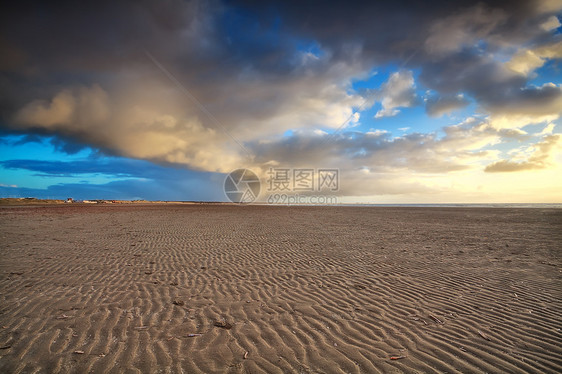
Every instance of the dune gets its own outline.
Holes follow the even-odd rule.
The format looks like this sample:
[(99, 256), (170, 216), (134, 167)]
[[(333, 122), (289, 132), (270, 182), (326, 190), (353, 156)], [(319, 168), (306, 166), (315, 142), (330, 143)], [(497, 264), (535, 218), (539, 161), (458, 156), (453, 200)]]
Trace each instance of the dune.
[(0, 207), (0, 234), (3, 252), (0, 261), (0, 373), (55, 372), (285, 373), (397, 373), (562, 372), (562, 286), (561, 277), (562, 209), (541, 209), (328, 207), (288, 207), (211, 205), (69, 206)]

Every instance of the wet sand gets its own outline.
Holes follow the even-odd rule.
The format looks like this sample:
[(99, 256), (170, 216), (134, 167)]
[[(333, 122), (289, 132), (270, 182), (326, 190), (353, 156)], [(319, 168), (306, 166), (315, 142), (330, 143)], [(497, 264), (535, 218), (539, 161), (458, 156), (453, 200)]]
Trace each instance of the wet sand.
[(74, 206), (0, 207), (0, 373), (50, 372), (305, 373), (562, 372), (562, 209), (542, 209), (314, 207), (219, 206)]

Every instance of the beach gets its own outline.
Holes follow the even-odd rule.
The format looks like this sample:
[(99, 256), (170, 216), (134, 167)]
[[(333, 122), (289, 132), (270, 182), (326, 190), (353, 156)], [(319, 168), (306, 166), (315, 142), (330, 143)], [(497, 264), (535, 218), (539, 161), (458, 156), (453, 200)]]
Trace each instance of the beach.
[(0, 207), (0, 373), (101, 373), (110, 372), (147, 373), (515, 373), (562, 372), (562, 209), (370, 207), (300, 207), (210, 204), (83, 205), (71, 204), (54, 206)]

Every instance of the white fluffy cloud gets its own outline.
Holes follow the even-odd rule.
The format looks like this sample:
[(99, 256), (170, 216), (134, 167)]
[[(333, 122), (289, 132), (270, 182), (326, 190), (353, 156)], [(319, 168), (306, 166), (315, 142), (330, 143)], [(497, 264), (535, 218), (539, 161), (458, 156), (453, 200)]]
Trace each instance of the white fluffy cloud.
[(550, 167), (553, 163), (555, 154), (561, 151), (562, 145), (562, 135), (546, 135), (540, 142), (528, 146), (516, 153), (509, 159), (503, 159), (488, 165), (485, 169), (486, 172), (512, 172), (532, 170), (543, 169)]
[(543, 66), (548, 59), (562, 59), (562, 40), (558, 40), (558, 41), (530, 49), (524, 49), (517, 52), (506, 65), (509, 69), (517, 73), (525, 76), (529, 76), (537, 69)]
[(390, 75), (389, 79), (383, 84), (376, 96), (381, 102), (382, 107), (383, 108), (376, 113), (375, 118), (394, 116), (400, 112), (399, 107), (411, 107), (416, 103), (417, 97), (415, 91), (415, 83), (412, 71), (406, 70), (401, 70)]

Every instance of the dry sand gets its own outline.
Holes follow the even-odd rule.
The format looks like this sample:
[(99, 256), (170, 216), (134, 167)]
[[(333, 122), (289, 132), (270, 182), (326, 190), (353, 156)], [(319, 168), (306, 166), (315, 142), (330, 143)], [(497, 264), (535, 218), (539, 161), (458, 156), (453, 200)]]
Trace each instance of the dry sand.
[(561, 277), (562, 209), (406, 208), (340, 207), (190, 206), (147, 206), (93, 206), (5, 207), (0, 209), (0, 372), (116, 372), (253, 373), (312, 372), (316, 373), (471, 372), (562, 372), (562, 284)]

